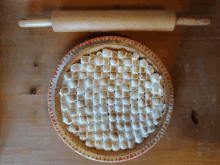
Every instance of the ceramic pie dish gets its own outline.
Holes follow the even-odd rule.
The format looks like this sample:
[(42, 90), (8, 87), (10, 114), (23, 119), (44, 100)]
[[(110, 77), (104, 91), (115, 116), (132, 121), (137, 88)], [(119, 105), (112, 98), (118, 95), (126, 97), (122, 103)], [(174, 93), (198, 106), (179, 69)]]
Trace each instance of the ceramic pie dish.
[[(157, 142), (163, 135), (165, 130), (168, 125), (171, 115), (173, 107), (174, 100), (173, 95), (173, 89), (171, 80), (169, 75), (164, 65), (156, 55), (145, 46), (135, 41), (126, 38), (113, 36), (109, 36), (105, 37), (101, 37), (92, 39), (80, 44), (71, 50), (60, 62), (54, 72), (49, 86), (48, 97), (48, 103), (49, 113), (53, 124), (57, 132), (63, 141), (72, 149), (78, 153), (90, 159), (105, 162), (116, 162), (129, 160), (138, 156), (144, 153), (154, 146)], [(80, 63), (81, 56), (86, 56), (92, 53), (97, 52), (101, 50), (113, 50), (118, 51), (122, 50), (122, 49), (134, 54), (136, 51), (141, 59), (146, 59), (149, 65), (154, 67), (156, 74), (159, 74), (162, 80), (163, 88), (163, 108), (159, 122), (155, 124), (154, 131), (152, 131), (139, 142), (135, 136), (134, 141), (137, 141), (136, 145), (129, 148), (123, 148), (116, 151), (109, 150), (111, 151), (100, 150), (95, 147), (88, 147), (82, 139), (82, 136), (77, 136), (71, 132), (69, 130), (65, 121), (63, 117), (64, 115), (62, 105), (62, 101), (61, 97), (60, 92), (63, 86), (64, 79), (66, 72), (68, 72), (73, 64)], [(125, 116), (127, 114), (122, 114)]]

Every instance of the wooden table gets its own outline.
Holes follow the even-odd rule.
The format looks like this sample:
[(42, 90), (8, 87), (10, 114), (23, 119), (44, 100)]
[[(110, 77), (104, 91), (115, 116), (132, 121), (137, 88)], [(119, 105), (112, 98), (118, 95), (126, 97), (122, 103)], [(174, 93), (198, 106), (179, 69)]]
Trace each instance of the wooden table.
[[(101, 164), (85, 158), (72, 151), (58, 136), (53, 127), (49, 118), (47, 107), (47, 90), (51, 76), (56, 66), (64, 55), (72, 48), (78, 44), (86, 40), (97, 36), (112, 35), (124, 36), (135, 40), (147, 46), (157, 54), (165, 64), (171, 75), (175, 91), (175, 104), (172, 119), (166, 134), (150, 151), (139, 157), (128, 162), (124, 162), (120, 164), (161, 164), (165, 165), (176, 164), (188, 164), (192, 165), (203, 164), (220, 164), (220, 133), (219, 129), (220, 121), (220, 110), (219, 106), (220, 90), (220, 26), (219, 22), (220, 8), (220, 2), (212, 0), (207, 1), (203, 0), (198, 1), (182, 0), (177, 1), (173, 0), (166, 1), (162, 0), (141, 1), (121, 0), (102, 1), (98, 0), (89, 1), (83, 0), (79, 1), (47, 0), (3, 0), (1, 3), (0, 49), (1, 47), (0, 64), (0, 138), (0, 163), (5, 165), (18, 164), (26, 165), (35, 164), (56, 165), (60, 164), (64, 165), (71, 164)], [(213, 22), (211, 26), (203, 27), (176, 27), (173, 32), (134, 32), (130, 31), (126, 32), (102, 33), (54, 33), (51, 28), (20, 28), (17, 24), (17, 19), (32, 16), (47, 15), (53, 10), (63, 10), (65, 9), (167, 9), (174, 10), (178, 13), (185, 13), (193, 15), (209, 16), (213, 18)]]

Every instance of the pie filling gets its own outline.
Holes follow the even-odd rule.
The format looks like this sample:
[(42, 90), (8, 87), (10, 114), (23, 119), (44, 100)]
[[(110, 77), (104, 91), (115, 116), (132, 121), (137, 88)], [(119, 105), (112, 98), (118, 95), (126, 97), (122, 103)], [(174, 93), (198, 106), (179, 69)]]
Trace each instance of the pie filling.
[(67, 126), (67, 130), (71, 132), (85, 142), (86, 146), (93, 147), (100, 150), (102, 149), (108, 151), (110, 150), (115, 151), (133, 148), (137, 143), (141, 143), (151, 133), (155, 131), (155, 126), (158, 125), (163, 114), (165, 107), (163, 93), (164, 88), (161, 75), (155, 72), (154, 67), (148, 63), (147, 59), (139, 59), (139, 52), (128, 52), (124, 50), (117, 50), (103, 49), (90, 55), (81, 57), (81, 63), (75, 63), (70, 67), (70, 71), (65, 73), (63, 85), (60, 91), (61, 100), (61, 106), (63, 121)]

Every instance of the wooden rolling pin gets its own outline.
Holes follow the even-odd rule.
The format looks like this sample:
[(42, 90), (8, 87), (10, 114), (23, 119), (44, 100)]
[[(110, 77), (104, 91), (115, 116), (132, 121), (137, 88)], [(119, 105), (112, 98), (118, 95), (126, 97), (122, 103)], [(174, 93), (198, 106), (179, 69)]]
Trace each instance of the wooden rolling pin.
[(45, 18), (31, 18), (19, 20), (18, 24), (21, 27), (42, 27), (51, 26), (55, 32), (69, 32), (92, 31), (113, 31), (117, 30), (122, 31), (126, 30), (137, 31), (146, 31), (144, 30), (151, 31), (173, 31), (176, 25), (184, 25), (188, 26), (193, 25), (208, 25), (212, 22), (210, 18), (202, 18), (198, 19), (194, 18), (177, 18), (174, 11), (162, 10), (77, 10), (75, 11), (52, 11), (51, 19)]

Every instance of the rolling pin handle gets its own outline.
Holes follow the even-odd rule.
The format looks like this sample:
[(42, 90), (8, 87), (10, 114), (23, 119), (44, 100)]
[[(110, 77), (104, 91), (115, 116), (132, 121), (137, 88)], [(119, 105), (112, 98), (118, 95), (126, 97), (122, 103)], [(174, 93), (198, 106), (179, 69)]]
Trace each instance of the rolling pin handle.
[(32, 18), (22, 19), (18, 21), (18, 25), (21, 27), (47, 27), (52, 26), (52, 23), (50, 18), (42, 18), (38, 17), (40, 18)]
[(188, 17), (190, 18), (185, 17), (187, 18), (183, 17), (183, 18), (180, 17), (176, 19), (176, 25), (192, 26), (203, 26), (210, 25), (212, 20), (210, 19), (212, 18), (194, 18)]

